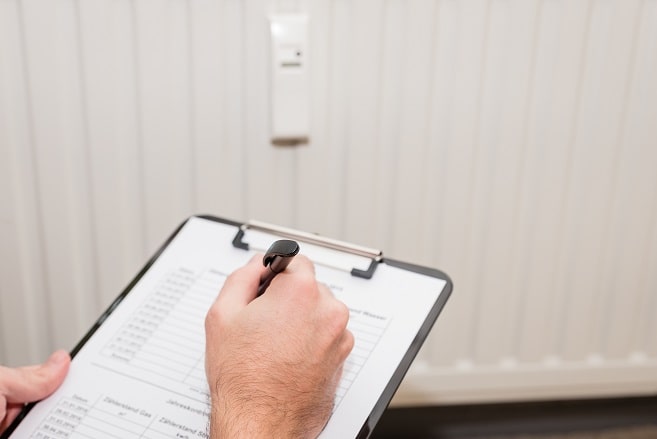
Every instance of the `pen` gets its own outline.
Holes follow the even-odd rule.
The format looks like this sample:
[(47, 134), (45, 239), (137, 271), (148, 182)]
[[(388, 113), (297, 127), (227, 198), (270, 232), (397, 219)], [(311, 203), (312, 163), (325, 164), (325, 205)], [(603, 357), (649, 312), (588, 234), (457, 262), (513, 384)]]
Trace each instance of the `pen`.
[(268, 268), (267, 272), (261, 277), (260, 284), (258, 288), (257, 295), (258, 296), (262, 295), (273, 279), (277, 274), (285, 270), (294, 257), (299, 251), (299, 247), (298, 243), (292, 240), (276, 240), (270, 247), (263, 257), (263, 265)]

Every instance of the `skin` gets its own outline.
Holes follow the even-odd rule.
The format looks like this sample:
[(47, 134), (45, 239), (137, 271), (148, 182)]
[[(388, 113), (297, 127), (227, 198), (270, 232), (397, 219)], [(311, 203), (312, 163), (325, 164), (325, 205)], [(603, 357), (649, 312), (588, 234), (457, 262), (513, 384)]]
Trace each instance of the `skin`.
[(70, 356), (66, 351), (60, 350), (53, 353), (44, 364), (15, 368), (0, 366), (0, 432), (4, 431), (16, 417), (25, 403), (41, 400), (55, 391), (62, 383), (68, 371), (70, 364)]
[(342, 372), (342, 366), (354, 343), (353, 335), (346, 329), (349, 313), (345, 305), (334, 298), (329, 289), (315, 280), (313, 264), (303, 256), (297, 256), (283, 273), (276, 276), (264, 294), (256, 299), (256, 292), (260, 278), (265, 272), (259, 256), (230, 276), (206, 318), (206, 371), (212, 399), (211, 438), (234, 438), (241, 437), (258, 438), (314, 438), (323, 430), (332, 410), (336, 388)]
[[(276, 276), (264, 294), (255, 298), (260, 279), (266, 270), (258, 256), (228, 277), (222, 290), (206, 316), (206, 372), (211, 394), (211, 438), (313, 438), (320, 434), (331, 413), (336, 388), (342, 372), (342, 366), (354, 343), (353, 335), (346, 329), (349, 313), (345, 305), (334, 298), (329, 289), (316, 282), (312, 262), (298, 255), (284, 272)], [(61, 349), (53, 353), (44, 364), (17, 368), (0, 367), (0, 432), (4, 431), (18, 414), (25, 403), (39, 400), (48, 396), (62, 384), (70, 366), (70, 355)]]

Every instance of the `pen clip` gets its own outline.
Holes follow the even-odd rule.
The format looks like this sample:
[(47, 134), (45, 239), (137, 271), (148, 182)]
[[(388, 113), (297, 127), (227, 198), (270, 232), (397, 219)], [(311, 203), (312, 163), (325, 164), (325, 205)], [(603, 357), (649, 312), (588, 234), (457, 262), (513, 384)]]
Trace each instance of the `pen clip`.
[(275, 241), (266, 252), (263, 258), (263, 265), (269, 268), (273, 273), (278, 273), (284, 270), (291, 259), (299, 253), (299, 247), (298, 243), (292, 240), (283, 239)]

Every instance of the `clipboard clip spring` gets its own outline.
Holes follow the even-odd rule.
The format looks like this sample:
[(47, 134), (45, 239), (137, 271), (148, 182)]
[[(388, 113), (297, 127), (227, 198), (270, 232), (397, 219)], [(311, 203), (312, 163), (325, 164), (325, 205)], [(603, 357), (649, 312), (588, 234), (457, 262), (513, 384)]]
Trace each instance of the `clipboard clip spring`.
[(383, 259), (383, 255), (382, 251), (361, 246), (329, 238), (323, 237), (319, 235), (295, 230), (258, 221), (252, 220), (240, 226), (240, 227), (232, 242), (233, 246), (240, 249), (246, 250), (250, 249), (249, 244), (243, 240), (246, 231), (249, 229), (257, 230), (286, 238), (295, 240), (359, 256), (365, 257), (371, 260), (369, 267), (364, 270), (353, 268), (350, 271), (351, 275), (357, 277), (367, 279), (371, 279), (378, 265)]

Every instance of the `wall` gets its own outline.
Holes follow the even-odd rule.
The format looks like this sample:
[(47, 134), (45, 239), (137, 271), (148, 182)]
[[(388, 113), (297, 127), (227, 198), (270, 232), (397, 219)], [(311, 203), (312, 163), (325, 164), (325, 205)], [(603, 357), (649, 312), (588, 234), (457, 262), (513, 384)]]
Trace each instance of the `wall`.
[[(657, 189), (657, 0), (357, 0), (240, 1), (228, 0), (0, 0), (0, 362), (10, 364), (41, 361), (52, 348), (72, 346), (176, 225), (191, 213), (210, 213), (238, 220), (259, 219), (385, 249), (389, 256), (444, 269), (455, 281), (454, 295), (395, 399), (398, 404), (657, 393)], [(269, 144), (267, 14), (285, 11), (306, 11), (311, 18), (312, 128), (310, 145), (296, 148), (275, 147)]]

